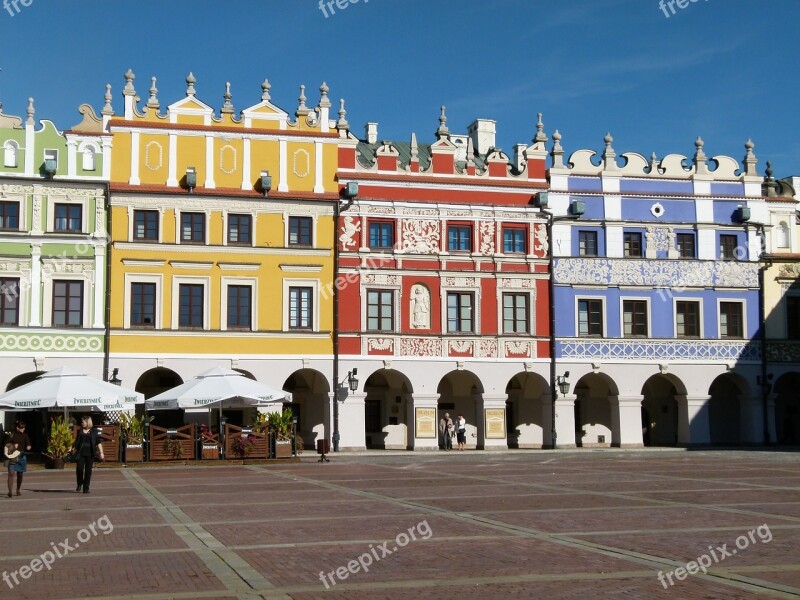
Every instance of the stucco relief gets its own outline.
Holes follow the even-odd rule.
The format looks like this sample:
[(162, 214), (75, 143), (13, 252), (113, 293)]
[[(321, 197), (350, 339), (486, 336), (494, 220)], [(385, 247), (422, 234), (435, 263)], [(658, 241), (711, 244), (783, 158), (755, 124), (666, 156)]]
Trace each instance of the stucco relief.
[(753, 263), (746, 263), (731, 261), (714, 262), (716, 285), (722, 287), (731, 287), (754, 288), (759, 287), (758, 280), (758, 265)]
[(394, 340), (390, 338), (372, 338), (367, 341), (368, 350), (387, 351), (394, 351)]
[(363, 283), (366, 285), (379, 285), (398, 286), (400, 283), (400, 277), (396, 275), (392, 275), (377, 273), (371, 273), (363, 275)]
[(455, 352), (463, 354), (470, 353), (474, 352), (474, 342), (466, 340), (455, 340), (450, 342), (450, 348)]
[(646, 226), (646, 248), (648, 252), (667, 251), (674, 249), (676, 236), (672, 227), (668, 227)]
[(529, 356), (530, 354), (530, 345), (528, 342), (516, 341), (505, 341), (506, 355)]
[(483, 255), (491, 255), (495, 253), (495, 242), (494, 238), (495, 234), (495, 224), (492, 222), (481, 222), (479, 225), (479, 232), (480, 242), (479, 253)]
[(435, 253), (439, 250), (440, 233), (438, 221), (430, 220), (424, 220), (405, 219), (401, 221), (402, 232), (401, 247), (405, 252), (421, 254), (426, 254)]
[(502, 279), (498, 279), (498, 287), (505, 289), (532, 289), (535, 285), (535, 281), (530, 279), (508, 278), (504, 278)]
[(442, 280), (442, 285), (446, 287), (452, 287), (471, 288), (478, 287), (478, 279), (473, 277), (444, 277)]
[(498, 348), (498, 344), (496, 340), (479, 340), (478, 349), (478, 357), (497, 357)]
[(436, 338), (403, 338), (401, 341), (400, 354), (404, 356), (442, 356), (442, 343), (440, 339)]
[(430, 329), (431, 324), (430, 315), (430, 293), (427, 287), (416, 283), (412, 288), (410, 302), (411, 327), (415, 329)]
[(357, 246), (357, 242), (355, 239), (356, 234), (361, 230), (360, 220), (355, 219), (349, 216), (343, 218), (344, 223), (341, 229), (342, 233), (339, 237), (339, 240), (343, 249), (347, 249), (353, 246)]
[(534, 254), (544, 257), (548, 255), (549, 251), (549, 241), (547, 237), (547, 227), (542, 224), (535, 226), (535, 234), (534, 239), (535, 243), (534, 248)]

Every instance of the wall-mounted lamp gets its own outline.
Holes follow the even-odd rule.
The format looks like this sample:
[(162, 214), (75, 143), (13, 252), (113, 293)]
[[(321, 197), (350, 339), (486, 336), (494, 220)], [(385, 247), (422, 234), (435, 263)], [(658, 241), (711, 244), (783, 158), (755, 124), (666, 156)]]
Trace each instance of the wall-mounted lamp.
[(195, 167), (187, 167), (186, 172), (185, 179), (187, 188), (191, 194), (193, 190), (197, 184), (197, 175)]
[(767, 394), (771, 393), (772, 389), (772, 384), (773, 374), (769, 373), (766, 377), (766, 380), (763, 380), (761, 376), (757, 376), (757, 383), (762, 389), (763, 393)]
[(359, 369), (355, 368), (348, 373), (348, 383), (350, 391), (353, 392), (357, 391), (359, 382), (356, 376)]
[(735, 219), (739, 222), (746, 222), (750, 220), (751, 216), (751, 209), (746, 206), (739, 206), (736, 210), (735, 215)]
[(570, 206), (570, 214), (577, 217), (583, 215), (585, 212), (585, 202), (582, 200), (573, 200)]
[(108, 382), (112, 384), (117, 386), (121, 386), (122, 382), (122, 380), (118, 378), (118, 373), (119, 369), (115, 367), (112, 371), (112, 375)]
[(549, 205), (549, 194), (545, 191), (535, 193), (534, 198), (534, 206), (541, 208), (547, 208)]
[(44, 172), (49, 178), (53, 178), (57, 171), (57, 160), (53, 158), (46, 158), (44, 161)]
[(358, 195), (359, 191), (359, 183), (350, 181), (352, 182), (347, 182), (343, 191), (344, 196), (349, 199), (354, 199)]
[(267, 197), (272, 188), (272, 178), (268, 170), (264, 170), (266, 171), (261, 171), (260, 180), (261, 189), (264, 197)]
[(569, 392), (570, 388), (570, 384), (568, 380), (570, 374), (567, 370), (563, 376), (557, 376), (556, 383), (562, 396), (566, 396)]

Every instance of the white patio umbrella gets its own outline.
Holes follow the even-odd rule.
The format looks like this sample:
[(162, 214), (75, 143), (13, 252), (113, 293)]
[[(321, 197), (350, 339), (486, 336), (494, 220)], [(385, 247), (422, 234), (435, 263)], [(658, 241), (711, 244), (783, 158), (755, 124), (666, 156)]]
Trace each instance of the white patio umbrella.
[(146, 400), (145, 405), (147, 410), (218, 408), (236, 408), (264, 406), (272, 403), (284, 401), (287, 397), (286, 392), (280, 391), (248, 378), (236, 371), (217, 367), (200, 374), (191, 380)]
[(45, 373), (31, 382), (0, 395), (0, 409), (19, 411), (55, 407), (67, 409), (71, 408), (89, 411), (108, 411), (133, 409), (135, 405), (144, 403), (144, 394), (115, 385), (87, 375), (68, 367), (62, 367)]

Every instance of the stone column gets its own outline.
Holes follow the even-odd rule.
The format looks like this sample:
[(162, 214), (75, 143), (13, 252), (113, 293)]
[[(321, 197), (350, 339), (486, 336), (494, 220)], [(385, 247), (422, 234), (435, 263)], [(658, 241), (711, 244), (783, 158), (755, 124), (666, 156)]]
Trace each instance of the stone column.
[(366, 449), (365, 442), (365, 402), (366, 394), (362, 393), (353, 393), (348, 390), (347, 394), (343, 402), (340, 402), (339, 409), (339, 413), (340, 451), (362, 451)]
[(676, 395), (675, 398), (678, 404), (678, 443), (682, 445), (706, 445), (710, 444), (709, 402), (711, 397), (707, 395), (701, 396), (694, 396)]
[[(435, 450), (439, 449), (438, 414), (438, 395), (415, 394), (407, 396), (407, 419), (409, 431), (408, 436), (408, 450)], [(434, 436), (430, 438), (430, 420), (431, 416)], [(417, 420), (417, 409), (421, 409), (420, 415), (421, 421)], [(423, 429), (418, 432), (418, 425), (422, 425)]]
[[(474, 401), (478, 409), (476, 412), (481, 416), (480, 423), (477, 423), (477, 448), (487, 450), (508, 450), (508, 442), (506, 434), (506, 425), (505, 421), (508, 416), (506, 413), (506, 395), (498, 396), (485, 395), (476, 395)], [(487, 425), (493, 430), (499, 425), (502, 429), (502, 438), (493, 438), (487, 437)], [(491, 416), (500, 416), (500, 411), (502, 411), (503, 420), (501, 424), (497, 421), (487, 422), (487, 410)], [(468, 423), (467, 434), (467, 445), (471, 445), (472, 441), (469, 437), (469, 425)]]
[(569, 394), (565, 396), (559, 396), (555, 402), (556, 420), (556, 446), (559, 448), (576, 448), (575, 431), (575, 417), (574, 412), (576, 395)]
[(643, 447), (643, 438), (641, 409), (643, 396), (609, 396), (608, 399), (611, 407), (612, 427), (612, 446), (623, 448), (638, 448)]
[(757, 396), (749, 396), (739, 395), (740, 417), (740, 443), (747, 445), (757, 445), (763, 443), (764, 431), (764, 419), (763, 402), (761, 398)]

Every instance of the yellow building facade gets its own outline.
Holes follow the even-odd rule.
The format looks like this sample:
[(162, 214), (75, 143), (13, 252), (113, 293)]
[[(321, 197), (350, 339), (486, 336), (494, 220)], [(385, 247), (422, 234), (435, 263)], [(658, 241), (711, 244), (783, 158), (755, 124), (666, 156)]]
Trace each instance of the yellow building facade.
[(110, 364), (128, 384), (150, 397), (216, 365), (238, 369), (269, 385), (292, 392), (292, 401), (301, 409), (301, 431), (310, 444), (322, 433), (329, 403), (333, 302), (327, 283), (333, 279), (334, 209), (339, 197), (336, 179), (338, 134), (331, 119), (327, 85), (321, 85), (318, 105), (308, 108), (303, 86), (293, 116), (272, 103), (269, 82), (262, 83), (260, 102), (236, 112), (229, 84), (225, 86), (219, 111), (197, 98), (194, 75), (187, 76), (186, 96), (162, 110), (154, 77), (145, 103), (138, 100), (133, 72), (127, 71), (123, 115), (103, 113), (113, 143), (110, 191)]

